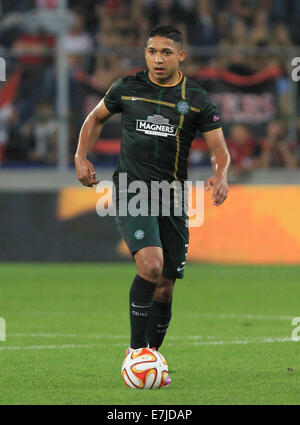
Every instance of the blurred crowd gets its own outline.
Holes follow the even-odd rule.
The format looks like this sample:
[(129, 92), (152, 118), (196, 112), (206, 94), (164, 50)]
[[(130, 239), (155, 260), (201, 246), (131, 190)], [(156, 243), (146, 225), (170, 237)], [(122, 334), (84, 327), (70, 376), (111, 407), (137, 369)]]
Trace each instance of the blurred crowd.
[[(70, 158), (76, 144), (79, 128), (89, 108), (81, 100), (91, 91), (90, 106), (107, 90), (112, 80), (144, 66), (143, 52), (146, 36), (151, 27), (160, 24), (176, 24), (182, 31), (190, 50), (189, 59), (184, 66), (184, 72), (192, 74), (204, 64), (229, 70), (240, 75), (250, 75), (269, 65), (276, 64), (282, 67), (283, 75), (278, 81), (279, 101), (283, 103), (282, 115), (266, 127), (260, 138), (251, 136), (251, 129), (242, 123), (231, 127), (226, 134), (231, 153), (235, 174), (247, 173), (256, 168), (278, 166), (299, 167), (299, 151), (297, 140), (288, 140), (288, 106), (286, 100), (288, 94), (288, 62), (283, 48), (300, 44), (300, 0), (72, 0), (68, 0), (68, 14), (62, 24), (68, 28), (64, 41), (64, 46), (68, 53), (70, 99), (72, 106), (69, 116), (71, 144)], [(53, 14), (48, 16), (42, 13), (56, 11), (59, 0), (0, 0), (0, 49), (10, 53), (7, 57), (8, 77), (18, 70), (22, 72), (15, 96), (11, 102), (0, 100), (0, 164), (8, 161), (53, 164), (56, 160), (57, 121), (56, 117), (56, 75), (55, 60), (56, 32), (59, 28), (59, 23)], [(248, 54), (241, 48), (246, 47), (266, 48), (276, 46), (283, 51), (262, 55)], [(199, 47), (210, 47), (205, 55), (196, 54)], [(224, 54), (214, 52), (218, 46), (223, 48)], [(195, 152), (191, 161), (197, 163)]]

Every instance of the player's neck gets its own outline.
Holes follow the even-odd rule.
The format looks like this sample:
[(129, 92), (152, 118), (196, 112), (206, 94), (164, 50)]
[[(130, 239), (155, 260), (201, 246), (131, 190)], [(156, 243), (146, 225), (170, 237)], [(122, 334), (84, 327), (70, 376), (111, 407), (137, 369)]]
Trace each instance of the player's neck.
[(159, 80), (154, 77), (150, 74), (150, 72), (148, 73), (150, 81), (161, 86), (167, 86), (165, 87), (175, 86), (181, 82), (183, 76), (181, 71), (177, 71), (173, 76), (165, 80)]

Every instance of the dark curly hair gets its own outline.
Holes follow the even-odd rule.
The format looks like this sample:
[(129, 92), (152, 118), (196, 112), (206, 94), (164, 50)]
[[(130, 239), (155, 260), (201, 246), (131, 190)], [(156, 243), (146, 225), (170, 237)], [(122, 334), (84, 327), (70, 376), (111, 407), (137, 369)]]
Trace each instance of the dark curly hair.
[(148, 39), (149, 39), (155, 36), (165, 37), (174, 41), (179, 44), (182, 48), (183, 44), (183, 36), (180, 30), (178, 30), (175, 26), (171, 25), (160, 25), (155, 27), (150, 31), (148, 35)]

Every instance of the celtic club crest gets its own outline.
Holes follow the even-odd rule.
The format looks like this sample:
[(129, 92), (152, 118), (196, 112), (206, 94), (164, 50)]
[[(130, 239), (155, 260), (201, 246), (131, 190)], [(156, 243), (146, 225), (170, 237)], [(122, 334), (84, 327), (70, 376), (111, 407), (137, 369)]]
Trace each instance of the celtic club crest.
[(190, 104), (189, 106), (188, 102), (181, 100), (183, 101), (179, 101), (176, 106), (177, 111), (181, 114), (187, 114), (190, 110)]

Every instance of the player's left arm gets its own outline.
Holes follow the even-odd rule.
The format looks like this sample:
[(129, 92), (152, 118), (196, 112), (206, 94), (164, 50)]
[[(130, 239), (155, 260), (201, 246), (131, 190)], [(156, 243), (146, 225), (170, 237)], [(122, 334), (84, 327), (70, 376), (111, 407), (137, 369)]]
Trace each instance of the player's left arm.
[(226, 199), (228, 194), (228, 190), (227, 175), (230, 163), (230, 157), (225, 140), (222, 128), (218, 128), (210, 131), (203, 132), (203, 136), (207, 145), (210, 154), (213, 172), (213, 176), (208, 178), (205, 183), (205, 189), (208, 190), (213, 189), (212, 197), (214, 201), (214, 206), (220, 206)]

